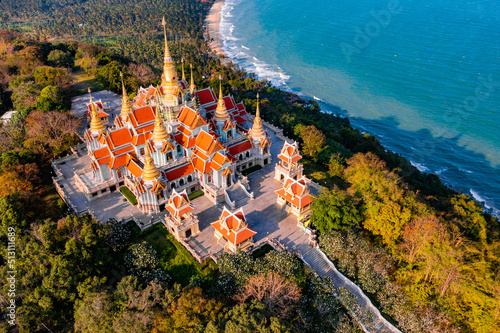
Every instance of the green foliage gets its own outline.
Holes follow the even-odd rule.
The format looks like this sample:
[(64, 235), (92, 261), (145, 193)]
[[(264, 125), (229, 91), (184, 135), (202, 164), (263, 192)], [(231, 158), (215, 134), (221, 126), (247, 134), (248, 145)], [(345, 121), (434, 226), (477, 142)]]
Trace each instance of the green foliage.
[(35, 81), (39, 86), (44, 87), (51, 85), (56, 86), (61, 88), (67, 86), (70, 82), (70, 78), (66, 69), (62, 68), (57, 68), (49, 66), (40, 66), (34, 71), (34, 75)]
[(123, 186), (119, 188), (120, 192), (124, 195), (131, 204), (135, 206), (138, 203), (136, 198), (134, 194), (125, 186)]
[(22, 83), (12, 90), (12, 94), (11, 98), (13, 103), (14, 108), (17, 110), (25, 108), (34, 106), (36, 103), (37, 97), (40, 91), (38, 87), (33, 80), (28, 82)]
[(251, 333), (255, 332), (270, 333), (292, 332), (290, 324), (278, 317), (273, 316), (269, 318), (266, 317), (266, 309), (264, 305), (253, 299), (249, 304), (244, 303), (240, 305), (237, 305), (230, 310), (221, 318), (217, 322), (213, 321), (208, 324), (205, 330), (205, 333), (215, 333), (219, 332), (234, 333)]
[(57, 67), (66, 67), (70, 68), (73, 67), (74, 63), (74, 59), (71, 53), (63, 51), (63, 50), (56, 49), (51, 51), (47, 57), (48, 62), (50, 66)]
[(314, 208), (311, 217), (316, 228), (322, 233), (331, 230), (345, 230), (352, 227), (358, 227), (363, 219), (363, 216), (352, 197), (342, 191), (325, 189), (314, 202)]
[(188, 195), (189, 200), (191, 200), (195, 199), (204, 195), (204, 192), (201, 190), (197, 190), (199, 191), (196, 191)]
[(37, 109), (44, 112), (49, 111), (57, 111), (66, 110), (68, 105), (64, 100), (65, 95), (63, 90), (57, 86), (53, 86), (49, 85), (42, 89), (37, 99), (36, 106)]
[(168, 275), (160, 268), (158, 258), (155, 250), (145, 241), (132, 245), (125, 257), (125, 262), (132, 275), (136, 276), (146, 283), (152, 281), (165, 281), (169, 279)]
[(120, 72), (125, 72), (125, 67), (116, 61), (112, 61), (106, 65), (97, 69), (96, 75), (96, 79), (101, 83), (102, 83), (105, 89), (110, 90), (117, 93), (121, 91), (121, 87)]
[(251, 167), (242, 171), (241, 174), (245, 176), (246, 176), (263, 168), (259, 165), (255, 165)]

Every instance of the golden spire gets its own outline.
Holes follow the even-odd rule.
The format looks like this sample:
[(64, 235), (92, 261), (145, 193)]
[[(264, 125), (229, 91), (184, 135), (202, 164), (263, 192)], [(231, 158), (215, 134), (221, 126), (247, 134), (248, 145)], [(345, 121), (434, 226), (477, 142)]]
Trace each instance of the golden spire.
[(170, 62), (172, 62), (172, 58), (169, 50), (168, 45), (166, 31), (166, 22), (164, 16), (163, 16), (162, 20), (162, 24), (164, 29), (164, 32), (165, 48), (164, 61), (165, 63)]
[(219, 98), (216, 109), (215, 114), (215, 119), (218, 121), (224, 121), (229, 118), (223, 97), (222, 92), (222, 88), (221, 84), (222, 80), (221, 76), (219, 76), (220, 87), (219, 92)]
[(195, 95), (194, 94), (196, 90), (196, 87), (194, 83), (193, 68), (192, 64), (190, 64), (191, 75), (190, 80), (190, 91), (191, 95)]
[[(164, 123), (159, 114), (159, 105), (156, 106), (155, 120), (155, 124), (153, 132), (153, 141), (156, 143), (160, 143), (167, 139), (168, 137), (168, 133), (164, 125)], [(157, 95), (158, 93), (158, 86), (156, 89)]]
[(257, 92), (257, 103), (256, 114), (253, 125), (249, 132), (250, 136), (255, 139), (257, 138), (261, 138), (265, 136), (265, 133), (262, 125), (262, 121), (260, 115), (259, 95)]
[(182, 57), (182, 62), (181, 60), (182, 64), (182, 80), (185, 81), (186, 81), (184, 69), (184, 57)]
[(96, 105), (93, 103), (90, 88), (88, 88), (88, 90), (90, 97), (91, 118), (90, 127), (91, 131), (96, 134), (105, 129), (105, 127), (100, 118), (98, 113), (96, 109)]
[(160, 176), (160, 173), (154, 162), (154, 161), (150, 154), (149, 147), (149, 142), (146, 141), (145, 146), (145, 155), (143, 172), (142, 177), (144, 181), (152, 181)]
[(130, 113), (132, 112), (132, 108), (131, 103), (126, 91), (123, 79), (123, 75), (121, 71), (120, 74), (122, 85), (122, 100), (121, 111), (120, 115), (123, 120), (125, 120)]
[(163, 91), (163, 100), (166, 105), (170, 105), (172, 106), (177, 105), (177, 97), (174, 95), (176, 90), (179, 86), (177, 74), (175, 70), (175, 66), (172, 59), (168, 46), (166, 31), (166, 22), (163, 16), (162, 23), (164, 29), (165, 47), (165, 53), (163, 71), (162, 77), (161, 84)]

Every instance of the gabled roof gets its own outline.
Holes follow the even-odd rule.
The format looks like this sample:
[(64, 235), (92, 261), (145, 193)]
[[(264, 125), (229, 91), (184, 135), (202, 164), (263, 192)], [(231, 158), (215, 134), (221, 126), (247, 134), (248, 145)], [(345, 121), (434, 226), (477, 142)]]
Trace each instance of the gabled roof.
[(222, 151), (218, 151), (213, 157), (210, 165), (212, 169), (216, 170), (220, 170), (226, 163), (231, 163), (231, 161), (227, 155), (222, 153)]
[(223, 97), (225, 104), (227, 110), (231, 110), (236, 108), (236, 104), (232, 96), (227, 96)]
[(179, 133), (174, 136), (175, 140), (177, 143), (185, 148), (191, 148), (195, 146), (196, 138), (186, 136), (181, 133)]
[(207, 125), (207, 124), (203, 118), (199, 113), (199, 112), (186, 106), (183, 106), (180, 111), (177, 118), (184, 126), (186, 128), (190, 130), (194, 130), (194, 129), (202, 126)]
[(111, 144), (111, 148), (113, 149), (129, 143), (132, 141), (132, 134), (129, 128), (120, 128), (120, 129), (113, 131), (110, 132), (108, 137)]
[(306, 186), (305, 177), (303, 177), (297, 181), (292, 178), (287, 178), (284, 185), (281, 189), (275, 191), (275, 193), (285, 198), (289, 202), (296, 206), (301, 208), (311, 203), (312, 201), (310, 196), (309, 191)]
[(217, 99), (215, 95), (215, 94), (211, 88), (206, 88), (195, 92), (196, 95), (199, 99), (201, 104), (203, 105), (205, 104), (216, 103)]
[(247, 140), (244, 141), (235, 145), (228, 147), (229, 153), (234, 156), (241, 153), (251, 149), (252, 147), (253, 149), (253, 145), (251, 141), (247, 139)]
[(143, 172), (143, 170), (142, 168), (134, 159), (128, 158), (128, 160), (125, 165), (128, 170), (137, 178), (141, 177)]
[(194, 208), (190, 203), (187, 193), (186, 189), (179, 193), (174, 189), (173, 189), (166, 208), (172, 216), (177, 217), (181, 216), (193, 210)]
[(209, 172), (212, 171), (211, 164), (209, 161), (202, 159), (196, 156), (191, 159), (192, 164), (195, 169), (204, 174)]
[(196, 146), (208, 155), (210, 155), (215, 152), (224, 148), (223, 147), (222, 145), (215, 136), (203, 130), (202, 129), (198, 135), (197, 135), (195, 143)]
[(219, 220), (210, 224), (217, 230), (217, 231), (223, 235), (223, 237), (234, 245), (238, 245), (257, 233), (246, 224), (246, 219), (242, 208), (241, 208), (234, 212), (230, 212), (225, 206)]
[(168, 180), (169, 181), (173, 181), (182, 177), (186, 176), (195, 172), (193, 165), (191, 163), (187, 163), (187, 164), (182, 165), (166, 171), (165, 175)]
[(289, 163), (295, 162), (301, 159), (302, 157), (299, 153), (297, 141), (292, 144), (291, 144), (286, 141), (285, 141), (284, 145), (278, 157), (279, 158)]
[(155, 114), (153, 108), (150, 106), (145, 106), (134, 110), (133, 111), (129, 116), (131, 122), (134, 127), (141, 127), (146, 124), (150, 122), (154, 122), (155, 118)]

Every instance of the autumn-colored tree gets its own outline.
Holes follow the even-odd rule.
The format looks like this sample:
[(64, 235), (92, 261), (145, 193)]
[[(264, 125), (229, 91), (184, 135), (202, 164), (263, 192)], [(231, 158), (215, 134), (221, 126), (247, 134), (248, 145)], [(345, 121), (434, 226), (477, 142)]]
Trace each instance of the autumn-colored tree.
[(34, 193), (36, 188), (35, 184), (38, 182), (38, 168), (37, 164), (33, 163), (28, 164), (20, 165), (13, 166), (3, 171), (0, 175), (0, 196), (16, 192), (23, 193)]
[(305, 126), (301, 124), (294, 127), (294, 133), (299, 135), (303, 142), (302, 151), (305, 155), (311, 157), (315, 161), (317, 161), (319, 154), (325, 147), (326, 138), (324, 134), (318, 129), (313, 125)]
[(370, 153), (365, 154), (359, 153), (351, 157), (347, 162), (348, 166), (345, 170), (346, 180), (352, 184), (349, 190), (356, 196), (362, 199), (364, 204), (366, 218), (364, 222), (364, 227), (375, 235), (380, 235), (384, 243), (393, 249), (402, 232), (404, 226), (414, 217), (427, 214), (427, 207), (423, 204), (418, 202), (414, 193), (406, 189), (400, 178), (396, 173), (389, 170), (384, 162), (374, 155)]
[(189, 332), (195, 332), (202, 331), (209, 321), (215, 320), (220, 309), (221, 311), (222, 303), (213, 299), (207, 298), (199, 287), (185, 289), (182, 293), (181, 296), (172, 303), (167, 313), (158, 315), (155, 321), (153, 332), (157, 333), (178, 331)]
[(244, 302), (248, 299), (255, 299), (264, 304), (270, 313), (274, 315), (280, 315), (285, 317), (293, 311), (295, 305), (299, 300), (301, 293), (297, 285), (293, 282), (279, 275), (272, 272), (267, 274), (262, 274), (251, 276), (242, 291), (235, 296), (240, 302)]
[(14, 108), (18, 110), (21, 109), (31, 107), (36, 105), (37, 97), (40, 91), (38, 86), (32, 81), (28, 81), (19, 84), (19, 85), (12, 89), (12, 94), (11, 98), (13, 103)]
[(60, 153), (67, 145), (74, 144), (75, 136), (80, 125), (79, 120), (68, 114), (54, 111), (46, 112), (32, 111), (26, 119), (27, 139), (25, 142), (25, 146), (40, 154), (47, 156), (53, 152)]
[(61, 68), (57, 68), (49, 66), (42, 66), (37, 68), (34, 72), (35, 82), (43, 88), (50, 85), (55, 86), (62, 88), (66, 87), (70, 84), (71, 80), (67, 69)]

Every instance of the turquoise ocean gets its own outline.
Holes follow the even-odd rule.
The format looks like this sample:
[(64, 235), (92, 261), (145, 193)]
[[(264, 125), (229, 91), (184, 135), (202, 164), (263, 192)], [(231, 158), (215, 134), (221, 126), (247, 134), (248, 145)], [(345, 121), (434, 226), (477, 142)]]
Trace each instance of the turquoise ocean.
[(376, 136), (386, 148), (401, 154), (420, 170), (438, 175), (445, 183), (460, 192), (468, 194), (483, 204), (485, 209), (496, 216), (500, 214), (500, 2), (496, 0), (395, 0), (385, 1), (369, 0), (347, 1), (323, 0), (226, 0), (221, 12), (220, 30), (226, 55), (243, 68), (271, 81), (274, 85), (318, 101), (324, 110), (349, 118), (354, 127)]

